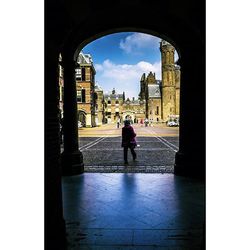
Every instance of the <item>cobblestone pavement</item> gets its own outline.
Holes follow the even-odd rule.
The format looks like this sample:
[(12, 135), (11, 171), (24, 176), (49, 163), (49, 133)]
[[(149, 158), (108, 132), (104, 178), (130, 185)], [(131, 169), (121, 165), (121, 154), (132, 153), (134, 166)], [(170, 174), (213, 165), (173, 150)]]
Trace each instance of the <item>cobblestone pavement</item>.
[(94, 128), (84, 128), (79, 130), (79, 148), (83, 154), (83, 156), (85, 167), (85, 172), (119, 172), (126, 173), (130, 172), (135, 173), (173, 173), (173, 169), (175, 154), (178, 150), (179, 137), (178, 136), (178, 128), (170, 128), (161, 124), (150, 127), (142, 127), (137, 124), (133, 125), (134, 129), (137, 134), (137, 139), (138, 147), (136, 148), (137, 158), (134, 162), (130, 152), (128, 152), (128, 165), (124, 165), (123, 156), (123, 149), (121, 146), (121, 128), (116, 128), (114, 124)]

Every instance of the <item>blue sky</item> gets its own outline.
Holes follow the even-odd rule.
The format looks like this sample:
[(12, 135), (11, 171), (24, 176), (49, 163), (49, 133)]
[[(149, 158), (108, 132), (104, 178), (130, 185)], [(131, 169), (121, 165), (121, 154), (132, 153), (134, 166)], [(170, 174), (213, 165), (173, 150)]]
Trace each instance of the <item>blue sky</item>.
[(157, 79), (161, 79), (161, 59), (159, 47), (160, 38), (143, 33), (125, 32), (116, 33), (102, 37), (90, 43), (82, 49), (83, 53), (91, 54), (96, 72), (96, 83), (103, 89), (105, 93), (115, 88), (118, 93), (125, 91), (126, 98), (130, 98), (135, 97), (137, 100), (140, 89), (140, 78), (143, 73), (155, 72)]

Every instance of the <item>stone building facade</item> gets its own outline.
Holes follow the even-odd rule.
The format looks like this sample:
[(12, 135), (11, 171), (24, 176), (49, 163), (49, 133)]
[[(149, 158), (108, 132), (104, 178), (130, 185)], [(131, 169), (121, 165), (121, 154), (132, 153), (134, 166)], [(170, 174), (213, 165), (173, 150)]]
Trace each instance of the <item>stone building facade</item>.
[(163, 121), (171, 120), (172, 116), (174, 118), (179, 116), (180, 90), (180, 66), (176, 65), (174, 60), (175, 48), (169, 43), (163, 40), (162, 39), (160, 46), (162, 66), (162, 115), (161, 117)]
[(123, 120), (128, 119), (132, 120), (133, 122), (137, 122), (141, 120), (141, 119), (144, 120), (145, 118), (145, 107), (144, 102), (134, 98), (133, 97), (131, 101), (128, 97), (127, 99), (123, 105), (123, 111), (122, 116)]
[(137, 121), (141, 119), (145, 120), (145, 106), (144, 102), (134, 98), (134, 96), (131, 101), (128, 97), (125, 101), (125, 92), (123, 92), (123, 94), (116, 93), (115, 89), (114, 88), (111, 92), (104, 94), (104, 123), (116, 123), (119, 119), (122, 124), (124, 120), (129, 119), (134, 122)]
[(96, 73), (91, 56), (92, 55), (80, 53), (77, 60), (79, 67), (75, 69), (76, 73), (75, 75), (76, 77), (77, 99), (78, 116), (80, 121), (84, 127), (95, 127), (99, 123), (98, 119), (98, 115), (96, 110), (96, 106), (95, 83), (95, 75)]
[(104, 96), (103, 91), (101, 87), (97, 85), (95, 85), (95, 94), (96, 106), (95, 110), (97, 115), (96, 116), (96, 124), (97, 126), (101, 126), (104, 122)]
[(175, 48), (169, 43), (163, 40), (160, 42), (161, 60), (162, 64), (161, 68), (162, 74), (162, 81), (156, 79), (155, 74), (151, 72), (147, 75), (144, 73), (141, 78), (140, 83), (140, 90), (139, 99), (145, 102), (145, 117), (153, 122), (165, 122), (171, 120), (179, 119), (180, 86), (180, 66), (176, 65), (174, 60)]
[(122, 119), (123, 105), (125, 99), (125, 95), (124, 91), (123, 94), (116, 93), (115, 89), (113, 89), (112, 92), (106, 93), (104, 95), (104, 123), (113, 123), (117, 121), (118, 119)]
[(151, 72), (146, 77), (145, 73), (142, 75), (140, 83), (141, 83), (141, 92), (139, 96), (140, 100), (144, 101), (145, 109), (145, 118), (146, 118), (153, 122), (158, 122), (162, 120), (161, 117), (162, 113), (161, 106), (162, 97), (161, 96), (161, 82), (160, 80), (156, 80), (155, 76), (156, 75)]

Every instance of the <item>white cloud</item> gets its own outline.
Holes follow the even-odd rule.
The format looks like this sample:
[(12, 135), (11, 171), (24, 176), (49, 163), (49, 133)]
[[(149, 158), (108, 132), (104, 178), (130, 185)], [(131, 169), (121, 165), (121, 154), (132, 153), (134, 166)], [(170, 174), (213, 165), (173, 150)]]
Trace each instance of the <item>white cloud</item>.
[(161, 61), (153, 63), (155, 64), (148, 63), (150, 62), (141, 61), (134, 65), (128, 64), (116, 64), (107, 59), (101, 64), (96, 64), (95, 67), (97, 74), (96, 79), (99, 85), (106, 91), (110, 91), (114, 88), (120, 93), (125, 92), (127, 97), (131, 98), (133, 97), (137, 98), (140, 90), (140, 80), (143, 73), (147, 74), (151, 71), (156, 74), (156, 79), (161, 79)]
[(140, 53), (141, 48), (142, 49), (149, 48), (155, 48), (159, 49), (159, 43), (161, 39), (157, 37), (150, 35), (142, 33), (133, 33), (133, 34), (128, 36), (120, 41), (119, 47), (127, 53)]
[[(157, 37), (150, 35), (142, 33), (132, 33), (134, 34), (128, 36), (120, 41), (119, 47), (123, 50), (128, 54), (142, 54), (142, 50), (145, 49), (159, 49), (160, 46), (159, 42), (160, 44), (161, 39)], [(177, 51), (175, 51), (175, 62), (177, 61), (179, 57)]]

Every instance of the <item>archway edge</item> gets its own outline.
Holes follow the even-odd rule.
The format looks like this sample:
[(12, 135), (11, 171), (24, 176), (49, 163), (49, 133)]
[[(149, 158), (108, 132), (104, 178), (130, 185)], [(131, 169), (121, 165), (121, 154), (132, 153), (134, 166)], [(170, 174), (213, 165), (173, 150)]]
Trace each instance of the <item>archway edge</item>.
[(128, 27), (123, 27), (119, 28), (115, 28), (109, 29), (93, 35), (92, 37), (86, 39), (79, 44), (79, 45), (75, 50), (73, 57), (74, 61), (78, 60), (77, 59), (77, 57), (80, 52), (85, 46), (94, 41), (105, 36), (119, 33), (126, 32), (135, 32), (142, 33), (158, 37), (169, 42), (174, 46), (177, 51), (179, 58), (181, 57), (181, 53), (179, 48), (175, 41), (168, 37), (168, 36), (160, 34), (159, 33), (152, 30), (142, 28)]
[(106, 35), (122, 32), (139, 32), (149, 34), (166, 40), (172, 44), (176, 49), (180, 58), (181, 58), (183, 51), (188, 47), (192, 46), (192, 48), (201, 46), (201, 44), (205, 44), (203, 34), (197, 27), (183, 19), (169, 14), (162, 15), (161, 13), (158, 15), (154, 14), (150, 18), (157, 18), (159, 25), (154, 25), (155, 21), (153, 23), (146, 18), (141, 21), (140, 16), (132, 14), (129, 16), (123, 12), (118, 15), (113, 15), (113, 23), (110, 19), (105, 17), (114, 13), (101, 13), (95, 14), (99, 17), (93, 23), (93, 19), (86, 19), (76, 26), (75, 29), (70, 32), (64, 41), (62, 49), (63, 58), (66, 58), (71, 61), (76, 61), (78, 55), (82, 48), (93, 41)]

